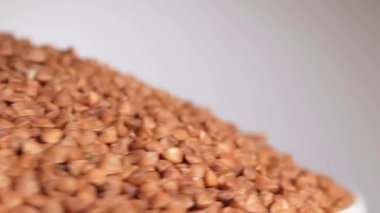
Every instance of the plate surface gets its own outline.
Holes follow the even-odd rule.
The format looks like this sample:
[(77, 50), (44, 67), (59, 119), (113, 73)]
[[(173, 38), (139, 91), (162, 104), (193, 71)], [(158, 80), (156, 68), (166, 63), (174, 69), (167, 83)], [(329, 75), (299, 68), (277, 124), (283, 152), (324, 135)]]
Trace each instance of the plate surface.
[(365, 202), (362, 195), (360, 194), (355, 194), (355, 201), (352, 206), (340, 212), (343, 213), (367, 213), (367, 209), (365, 203)]

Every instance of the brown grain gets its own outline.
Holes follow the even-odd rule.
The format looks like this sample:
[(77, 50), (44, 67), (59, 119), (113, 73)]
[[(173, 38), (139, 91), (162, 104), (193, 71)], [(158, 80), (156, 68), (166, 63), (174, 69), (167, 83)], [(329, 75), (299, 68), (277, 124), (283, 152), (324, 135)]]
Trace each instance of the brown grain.
[(49, 46), (35, 46), (26, 40), (17, 40), (9, 34), (0, 34), (0, 212), (44, 212), (48, 213), (79, 212), (169, 212), (226, 213), (259, 212), (287, 213), (300, 212), (335, 212), (350, 205), (352, 198), (349, 192), (329, 178), (306, 170), (295, 164), (290, 156), (277, 152), (266, 143), (266, 136), (262, 134), (244, 134), (232, 125), (221, 121), (208, 111), (176, 98), (165, 92), (151, 87), (131, 76), (119, 74), (109, 67), (91, 60), (79, 58), (72, 49), (57, 50)]

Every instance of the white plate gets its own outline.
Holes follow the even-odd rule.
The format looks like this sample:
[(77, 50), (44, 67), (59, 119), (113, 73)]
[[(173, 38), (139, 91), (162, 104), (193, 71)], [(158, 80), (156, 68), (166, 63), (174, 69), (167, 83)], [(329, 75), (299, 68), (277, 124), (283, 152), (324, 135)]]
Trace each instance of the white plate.
[(367, 209), (365, 203), (365, 202), (362, 195), (360, 194), (355, 194), (355, 202), (348, 208), (340, 212), (341, 213), (367, 213)]

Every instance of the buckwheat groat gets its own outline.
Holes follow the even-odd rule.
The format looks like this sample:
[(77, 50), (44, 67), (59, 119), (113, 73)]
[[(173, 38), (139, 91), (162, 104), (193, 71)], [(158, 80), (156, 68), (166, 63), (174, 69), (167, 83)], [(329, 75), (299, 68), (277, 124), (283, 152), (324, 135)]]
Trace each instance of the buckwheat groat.
[(91, 60), (78, 58), (72, 49), (58, 50), (49, 46), (35, 46), (26, 40), (18, 40), (8, 34), (0, 34), (0, 212), (94, 212), (166, 212), (170, 213), (193, 212), (214, 213), (262, 212), (285, 213), (335, 212), (348, 206), (352, 201), (351, 194), (328, 177), (315, 174), (296, 165), (290, 156), (276, 151), (268, 145), (263, 135), (242, 133), (232, 125), (221, 121), (208, 111), (174, 97), (167, 93), (149, 86), (130, 76), (119, 74), (109, 67)]

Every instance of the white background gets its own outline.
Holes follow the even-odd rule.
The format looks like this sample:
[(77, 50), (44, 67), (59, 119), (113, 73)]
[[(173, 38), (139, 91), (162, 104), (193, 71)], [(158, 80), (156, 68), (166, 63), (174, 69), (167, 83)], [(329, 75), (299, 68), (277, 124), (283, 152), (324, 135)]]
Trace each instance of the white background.
[(316, 171), (326, 173), (353, 189), (364, 194), (371, 211), (380, 210), (377, 200), (380, 184), (380, 64), (380, 2), (342, 0), (338, 1), (213, 1), (203, 0), (173, 1), (93, 1), (28, 1), (0, 0), (0, 29), (13, 32), (19, 36), (32, 38), (36, 43), (49, 43), (61, 47), (75, 46), (80, 55), (94, 57), (124, 72), (133, 74), (155, 86), (166, 89), (179, 96), (211, 109), (221, 117), (236, 124), (246, 131), (264, 131), (268, 133), (272, 145), (278, 149), (292, 154), (299, 163)]

